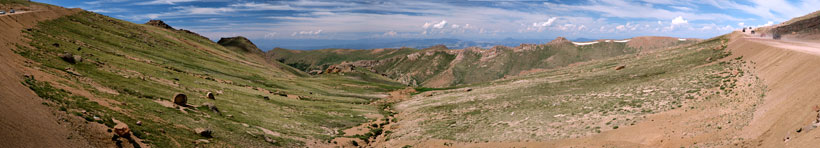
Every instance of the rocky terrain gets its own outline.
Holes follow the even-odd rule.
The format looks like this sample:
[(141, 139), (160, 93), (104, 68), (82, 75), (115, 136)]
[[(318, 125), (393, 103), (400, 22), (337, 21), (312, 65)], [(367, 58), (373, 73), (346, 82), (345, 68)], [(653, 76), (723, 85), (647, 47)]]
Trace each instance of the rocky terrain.
[(215, 42), (190, 31), (177, 29), (159, 20), (152, 20), (145, 24), (137, 24), (79, 9), (70, 9), (41, 3), (11, 0), (0, 2), (0, 7), (16, 8), (20, 13), (0, 16), (0, 99), (0, 147), (816, 147), (820, 133), (820, 100), (816, 99), (820, 82), (820, 44), (816, 43), (817, 12), (769, 27), (755, 28), (758, 32), (771, 34), (787, 32), (780, 39), (737, 31), (705, 40), (668, 37), (636, 37), (628, 39), (575, 42), (559, 37), (546, 44), (505, 47), (453, 49), (443, 46), (420, 49), (328, 49), (309, 51), (279, 49), (263, 52), (245, 37), (225, 37)]
[[(682, 40), (670, 37), (639, 37), (623, 40), (601, 40), (583, 43), (575, 42), (559, 37), (546, 44), (539, 45), (525, 44), (515, 47), (496, 46), (489, 49), (474, 47), (463, 49), (449, 49), (444, 46), (436, 46), (425, 49), (376, 49), (366, 50), (332, 49), (305, 51), (297, 51), (282, 49), (275, 49), (268, 52), (269, 57), (313, 74), (332, 72), (336, 69), (343, 69), (362, 68), (383, 75), (410, 86), (436, 87), (440, 88), (472, 83), (491, 81), (547, 69), (561, 67), (575, 63), (608, 58), (622, 55), (643, 53), (665, 48), (692, 44), (700, 39)], [(346, 70), (338, 70), (342, 73)]]

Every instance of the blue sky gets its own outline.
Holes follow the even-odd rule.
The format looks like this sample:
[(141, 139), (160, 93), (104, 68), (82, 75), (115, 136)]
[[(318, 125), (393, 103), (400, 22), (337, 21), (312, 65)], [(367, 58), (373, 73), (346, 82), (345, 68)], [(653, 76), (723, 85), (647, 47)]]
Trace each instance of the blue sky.
[(500, 40), (505, 38), (550, 40), (558, 36), (571, 38), (615, 39), (649, 35), (683, 37), (708, 38), (726, 33), (744, 26), (760, 26), (774, 24), (819, 10), (820, 0), (755, 0), (751, 1), (707, 0), (686, 1), (682, 0), (590, 0), (571, 1), (567, 0), (532, 1), (335, 1), (304, 0), (286, 1), (233, 0), (33, 0), (68, 7), (79, 8), (142, 24), (150, 19), (160, 19), (176, 28), (192, 30), (212, 39), (222, 37), (242, 35), (255, 41), (290, 39), (396, 39), (453, 38), (467, 40)]

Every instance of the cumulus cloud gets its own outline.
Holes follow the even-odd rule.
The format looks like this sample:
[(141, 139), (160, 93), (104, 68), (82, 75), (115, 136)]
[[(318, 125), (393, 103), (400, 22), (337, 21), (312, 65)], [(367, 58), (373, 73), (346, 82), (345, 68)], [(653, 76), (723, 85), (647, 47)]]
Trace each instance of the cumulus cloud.
[(745, 27), (745, 23), (744, 22), (740, 22), (739, 24), (738, 22), (738, 26), (742, 28), (743, 27)]
[(447, 21), (445, 20), (441, 20), (441, 21), (437, 23), (433, 22), (425, 22), (422, 26), (422, 28), (427, 29), (433, 27), (431, 28), (441, 29), (445, 27), (447, 23)]
[(680, 16), (679, 16), (675, 18), (671, 21), (672, 26), (673, 25), (677, 25), (684, 24), (688, 23), (688, 21), (682, 18), (684, 17)]
[(773, 22), (772, 21), (768, 21), (766, 24), (760, 25), (757, 27), (761, 27), (772, 26), (773, 24)]
[(676, 26), (680, 26), (683, 25), (688, 24), (688, 20), (686, 20), (681, 16), (677, 16), (679, 17), (676, 17), (671, 21), (669, 29), (675, 29)]
[(153, 0), (151, 1), (136, 3), (138, 5), (162, 5), (160, 4), (175, 5), (177, 3), (188, 2), (192, 2), (196, 0)]
[(442, 21), (438, 23), (433, 25), (432, 27), (438, 29), (445, 28), (443, 27), (447, 25), (447, 21), (446, 20), (442, 20)]
[(320, 34), (323, 30), (319, 29), (320, 30), (314, 30), (316, 31), (312, 30), (304, 31), (293, 32), (291, 35), (291, 36), (304, 35), (316, 35)]
[(551, 26), (553, 23), (557, 18), (558, 17), (551, 17), (553, 18), (549, 18), (547, 21), (541, 22), (536, 22), (532, 24), (532, 26), (537, 27), (542, 27)]

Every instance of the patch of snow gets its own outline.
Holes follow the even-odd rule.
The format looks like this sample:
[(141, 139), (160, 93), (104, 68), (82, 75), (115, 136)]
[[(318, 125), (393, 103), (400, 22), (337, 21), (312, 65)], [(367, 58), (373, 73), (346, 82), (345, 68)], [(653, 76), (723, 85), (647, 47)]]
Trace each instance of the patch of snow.
[(624, 43), (631, 41), (630, 40), (630, 39), (625, 39), (627, 40), (617, 40), (613, 42)]
[(581, 46), (586, 45), (590, 45), (594, 44), (599, 43), (598, 41), (594, 41), (592, 42), (572, 42), (573, 44)]
[(680, 41), (686, 41), (688, 39), (682, 38), (677, 39)]

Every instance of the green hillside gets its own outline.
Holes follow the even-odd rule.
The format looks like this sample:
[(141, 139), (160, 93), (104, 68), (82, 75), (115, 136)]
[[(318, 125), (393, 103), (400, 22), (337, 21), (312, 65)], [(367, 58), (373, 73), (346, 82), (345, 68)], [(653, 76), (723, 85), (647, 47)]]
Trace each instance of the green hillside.
[[(558, 38), (549, 44), (539, 45), (524, 45), (517, 47), (510, 47), (498, 46), (488, 49), (472, 48), (455, 50), (445, 49), (376, 49), (366, 50), (330, 49), (307, 51), (277, 49), (267, 52), (275, 59), (304, 71), (319, 70), (324, 70), (330, 65), (345, 63), (358, 67), (365, 67), (405, 84), (413, 86), (436, 87), (446, 87), (490, 81), (532, 72), (566, 66), (574, 63), (597, 60), (652, 50), (630, 46), (629, 43), (617, 42), (604, 42), (588, 45), (575, 45), (564, 38)], [(655, 45), (640, 45), (656, 48), (664, 48), (685, 45), (689, 45), (697, 41), (679, 41), (675, 38), (670, 38), (675, 42), (670, 41)], [(641, 42), (650, 42), (651, 39), (641, 38)]]
[[(368, 105), (386, 91), (402, 88), (399, 84), (366, 75), (345, 76), (341, 75), (304, 76), (300, 72), (275, 61), (265, 60), (263, 53), (244, 52), (253, 49), (241, 40), (224, 42), (226, 47), (184, 30), (171, 30), (148, 25), (136, 24), (85, 11), (80, 13), (41, 23), (34, 28), (22, 31), (31, 43), (27, 45), (17, 45), (17, 53), (40, 64), (29, 65), (67, 80), (55, 82), (30, 78), (23, 82), (43, 98), (51, 100), (50, 104), (69, 114), (81, 116), (92, 122), (103, 123), (110, 127), (114, 125), (112, 118), (127, 123), (135, 136), (155, 147), (193, 147), (196, 139), (208, 139), (193, 132), (197, 128), (210, 128), (214, 133), (207, 147), (269, 147), (273, 146), (302, 147), (315, 142), (326, 142), (338, 134), (339, 130), (351, 127), (381, 115), (378, 105)], [(174, 93), (182, 93), (188, 96), (187, 107), (171, 104)], [(204, 96), (209, 92), (216, 94), (214, 101)], [(207, 106), (216, 106), (217, 112)], [(68, 91), (57, 86), (67, 86)], [(142, 124), (136, 125), (139, 120)]]

